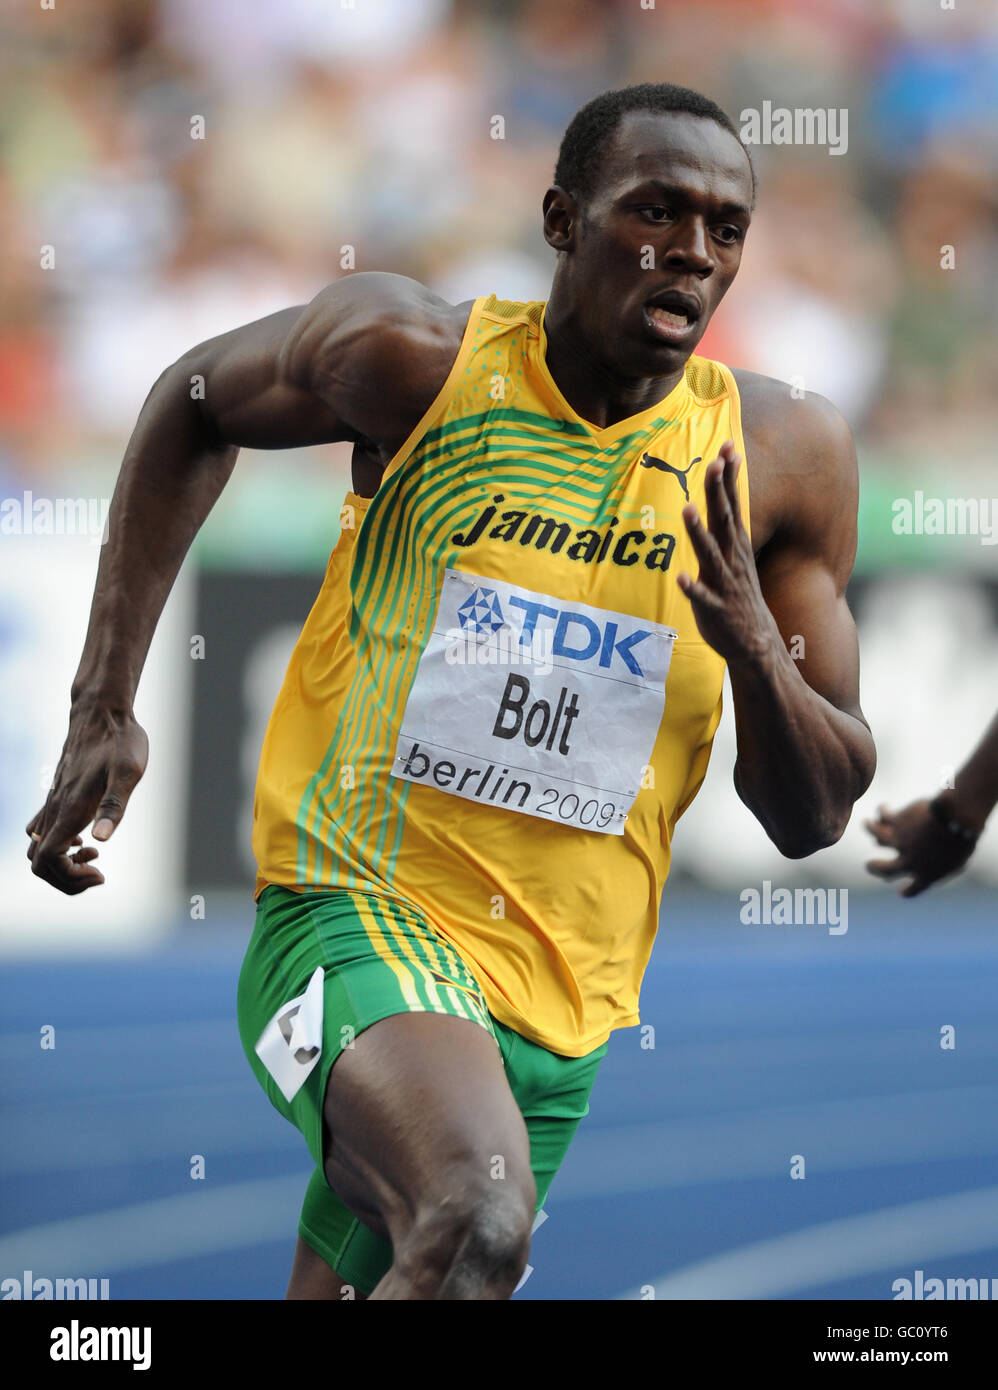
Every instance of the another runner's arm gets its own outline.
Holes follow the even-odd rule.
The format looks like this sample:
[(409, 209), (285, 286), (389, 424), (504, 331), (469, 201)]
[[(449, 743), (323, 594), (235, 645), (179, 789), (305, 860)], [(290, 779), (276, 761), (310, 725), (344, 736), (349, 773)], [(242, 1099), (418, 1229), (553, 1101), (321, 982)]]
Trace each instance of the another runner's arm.
[(865, 867), (877, 877), (888, 880), (903, 876), (910, 878), (899, 894), (907, 898), (917, 896), (935, 883), (960, 870), (974, 852), (978, 838), (998, 801), (998, 718), (996, 714), (976, 748), (956, 774), (953, 785), (931, 799), (923, 798), (894, 811), (881, 804), (876, 819), (864, 823), (879, 845), (895, 850), (895, 858), (870, 860)]
[(96, 816), (95, 838), (108, 839), (147, 763), (147, 740), (132, 713), (133, 700), (156, 624), (190, 545), (231, 475), (240, 447), (285, 448), (366, 437), (378, 444), (402, 441), (436, 394), (438, 365), (426, 346), (445, 341), (452, 309), (404, 276), (356, 275), (332, 285), (308, 305), (282, 311), (195, 347), (162, 374), (149, 394), (128, 445), (113, 496), (82, 658), (72, 688), (69, 732), (46, 804), (28, 824), (33, 872), (70, 894), (104, 881), (91, 863), (93, 848), (69, 855), (83, 828)]
[(937, 799), (945, 809), (977, 831), (982, 829), (998, 802), (998, 714), (996, 714), (975, 749), (957, 772), (952, 789), (942, 792)]

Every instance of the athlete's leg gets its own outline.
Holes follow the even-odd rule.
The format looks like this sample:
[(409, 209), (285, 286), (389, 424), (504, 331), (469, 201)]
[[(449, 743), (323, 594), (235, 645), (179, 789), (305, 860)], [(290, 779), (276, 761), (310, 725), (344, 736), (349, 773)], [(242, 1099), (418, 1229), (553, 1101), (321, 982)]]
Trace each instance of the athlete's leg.
[(475, 1022), (450, 1015), (423, 1012), (393, 1015), (367, 1028), (339, 1058), (329, 1074), (325, 1098), (325, 1173), (330, 1186), (358, 1219), (393, 1244), (393, 1265), (371, 1294), (374, 1299), (508, 1299), (526, 1264), (536, 1197), (526, 1126), (505, 1076), (502, 1060), (492, 1036)]
[[(303, 1243), (288, 1292), (290, 1298), (343, 1297), (345, 1282), (357, 1293), (392, 1298), (507, 1298), (526, 1263), (535, 1192), (525, 1125), (504, 1073), (494, 1023), (468, 967), (409, 902), (356, 893), (296, 893), (270, 885), (260, 897), (255, 929), (239, 976), (238, 1023), (247, 1058), (270, 1102), (303, 1133), (316, 1166), (306, 1193), (298, 1230)], [(321, 1047), (311, 1055), (289, 1039), (286, 1028), (320, 967), (323, 973)], [(291, 1060), (309, 1070), (295, 1073)]]
[[(605, 1043), (587, 1057), (574, 1059), (557, 1056), (530, 1042), (493, 1018), (492, 1022), (505, 1065), (505, 1075), (526, 1122), (538, 1207), (543, 1201), (581, 1120), (588, 1111), (589, 1093), (607, 1047)], [(324, 1174), (318, 1169), (309, 1185), (299, 1229), (300, 1238), (288, 1298), (340, 1301), (365, 1297), (363, 1292), (373, 1290), (392, 1265), (392, 1247), (351, 1215), (328, 1186)]]

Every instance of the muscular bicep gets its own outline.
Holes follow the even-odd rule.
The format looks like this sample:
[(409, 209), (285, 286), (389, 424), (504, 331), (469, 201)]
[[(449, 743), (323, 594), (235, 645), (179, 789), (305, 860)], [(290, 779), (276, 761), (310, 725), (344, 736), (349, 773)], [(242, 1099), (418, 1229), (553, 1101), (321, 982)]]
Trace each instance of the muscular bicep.
[(847, 426), (835, 410), (822, 400), (796, 442), (793, 463), (782, 525), (757, 558), (760, 587), (784, 642), (805, 682), (837, 708), (862, 719), (859, 698), (859, 654), (857, 630), (845, 596), (855, 557), (857, 533), (858, 476), (854, 446)]
[(758, 562), (761, 590), (786, 646), (806, 683), (840, 710), (862, 718), (859, 702), (859, 654), (857, 632), (840, 580), (825, 557), (788, 548), (767, 557), (765, 551)]
[(178, 365), (201, 380), (203, 418), (219, 444), (275, 449), (364, 438), (392, 452), (408, 435), (440, 390), (456, 354), (471, 305), (451, 306), (408, 277), (368, 271), (349, 276), (328, 286), (308, 304), (279, 312), (192, 349)]
[(310, 307), (300, 305), (275, 313), (192, 348), (175, 366), (189, 379), (191, 394), (213, 439), (219, 444), (262, 449), (291, 448), (350, 439), (350, 431), (334, 409), (313, 389), (305, 373), (292, 374), (290, 357)]

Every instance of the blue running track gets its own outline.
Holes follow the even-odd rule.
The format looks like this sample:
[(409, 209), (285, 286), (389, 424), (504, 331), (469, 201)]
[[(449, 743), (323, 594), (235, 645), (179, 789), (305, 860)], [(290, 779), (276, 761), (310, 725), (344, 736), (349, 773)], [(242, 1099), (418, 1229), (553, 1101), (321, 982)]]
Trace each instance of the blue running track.
[[(736, 899), (669, 891), (642, 1002), (642, 1028), (615, 1034), (585, 1121), (549, 1197), (530, 1257), (533, 1271), (517, 1297), (527, 1299), (697, 1298), (890, 1299), (894, 1279), (915, 1277), (998, 1278), (998, 897), (959, 884), (906, 903), (887, 892), (851, 896), (848, 933), (832, 937), (823, 926), (742, 926)], [(205, 932), (190, 924), (154, 955), (6, 965), (0, 986), (0, 1276), (109, 1277), (112, 1298), (274, 1299), (283, 1296), (309, 1160), (301, 1137), (273, 1111), (250, 1075), (235, 1026), (235, 988), (252, 908), (243, 921)], [(55, 1026), (55, 1049), (40, 1048), (42, 1025)], [(203, 1155), (205, 1179), (191, 1180), (192, 1156)], [(946, 1026), (954, 1028), (954, 1048), (939, 1046)]]

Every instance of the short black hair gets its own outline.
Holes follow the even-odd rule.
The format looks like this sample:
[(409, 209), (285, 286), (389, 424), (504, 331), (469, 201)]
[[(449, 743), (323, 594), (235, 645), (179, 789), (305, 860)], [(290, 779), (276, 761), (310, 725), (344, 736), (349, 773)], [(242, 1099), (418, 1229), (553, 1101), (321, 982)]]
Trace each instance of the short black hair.
[[(601, 162), (622, 116), (630, 112), (681, 113), (712, 120), (729, 132), (742, 144), (738, 131), (724, 110), (710, 99), (695, 90), (667, 83), (644, 83), (606, 92), (587, 103), (575, 114), (563, 135), (554, 172), (554, 183), (583, 203), (592, 195), (596, 187)], [(743, 144), (752, 177), (752, 199), (754, 205), (756, 190), (755, 170), (747, 148)]]

